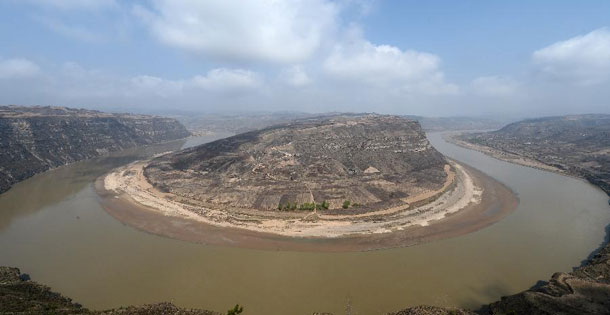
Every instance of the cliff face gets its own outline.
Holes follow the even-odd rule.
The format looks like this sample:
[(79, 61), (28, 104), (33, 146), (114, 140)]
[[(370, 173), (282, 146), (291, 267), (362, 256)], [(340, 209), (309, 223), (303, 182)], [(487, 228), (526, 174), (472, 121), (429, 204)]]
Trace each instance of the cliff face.
[(32, 107), (0, 106), (0, 193), (6, 191), (15, 183), (52, 168), (131, 147), (184, 138), (189, 135), (188, 131), (174, 119), (141, 115), (119, 114), (109, 114), (96, 111), (51, 107)]
[(330, 208), (340, 208), (345, 199), (367, 206), (383, 208), (423, 189), (439, 189), (446, 180), (444, 157), (431, 146), (417, 122), (395, 116), (363, 115), (359, 116), (336, 116), (298, 121), (242, 134), (155, 159), (146, 168), (145, 174), (151, 183), (164, 190), (187, 198), (196, 197), (212, 206), (229, 206), (270, 210), (277, 209), (280, 204), (298, 205), (326, 201), (330, 203)]

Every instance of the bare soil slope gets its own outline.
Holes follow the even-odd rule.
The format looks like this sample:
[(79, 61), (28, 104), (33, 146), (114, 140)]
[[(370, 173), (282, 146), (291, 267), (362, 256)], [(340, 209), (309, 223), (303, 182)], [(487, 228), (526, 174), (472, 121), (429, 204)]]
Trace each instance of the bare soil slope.
[(384, 208), (401, 203), (401, 199), (427, 191), (442, 188), (447, 176), (444, 167), (447, 163), (444, 157), (430, 145), (418, 122), (395, 116), (369, 115), (337, 116), (303, 120), (238, 135), (154, 159), (145, 169), (145, 177), (159, 190), (192, 200), (197, 200), (208, 208), (232, 207), (268, 210), (290, 207), (302, 208), (311, 203), (327, 203), (329, 209), (340, 209), (346, 200), (353, 204), (366, 205), (369, 210)]

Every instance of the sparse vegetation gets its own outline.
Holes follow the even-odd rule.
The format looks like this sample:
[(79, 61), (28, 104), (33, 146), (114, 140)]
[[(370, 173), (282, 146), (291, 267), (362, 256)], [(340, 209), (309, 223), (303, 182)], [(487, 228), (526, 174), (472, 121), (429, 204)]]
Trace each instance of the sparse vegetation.
[(227, 311), (227, 315), (234, 315), (241, 314), (243, 311), (243, 307), (238, 304), (237, 304), (233, 307), (235, 308), (230, 309)]
[(305, 203), (299, 206), (299, 210), (312, 210), (316, 209), (316, 204), (314, 203)]
[(304, 203), (300, 205), (298, 205), (296, 201), (292, 203), (290, 202), (285, 203), (287, 204), (278, 203), (278, 205), (277, 209), (281, 211), (300, 210), (316, 210), (329, 209), (330, 205), (330, 203), (326, 200), (321, 203), (314, 203), (316, 202), (308, 203)]

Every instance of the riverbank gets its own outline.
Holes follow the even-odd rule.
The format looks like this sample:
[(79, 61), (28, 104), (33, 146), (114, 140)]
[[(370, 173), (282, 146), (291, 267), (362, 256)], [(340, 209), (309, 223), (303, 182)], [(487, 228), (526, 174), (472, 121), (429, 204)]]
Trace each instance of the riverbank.
[(236, 212), (202, 211), (168, 198), (148, 184), (141, 174), (144, 163), (138, 162), (99, 178), (95, 185), (105, 210), (118, 220), (143, 231), (182, 240), (200, 243), (262, 249), (312, 251), (357, 251), (416, 245), (428, 241), (452, 237), (472, 232), (498, 221), (515, 209), (518, 203), (516, 196), (505, 186), (473, 168), (454, 163), (455, 175), (450, 173), (442, 191), (424, 194), (422, 198), (411, 197), (409, 206), (347, 215), (325, 214), (320, 211), (308, 212)]
[[(559, 272), (555, 273), (549, 281), (541, 281), (530, 289), (517, 294), (504, 297), (501, 300), (482, 307), (479, 313), (490, 314), (506, 314), (510, 313), (519, 314), (610, 314), (610, 225), (607, 226), (605, 237), (602, 241), (600, 247), (571, 272), (567, 273)], [(458, 138), (461, 133), (453, 133), (442, 136), (444, 140), (464, 148), (480, 152), (497, 159), (507, 162), (586, 180), (588, 179), (565, 170), (531, 159), (493, 148), (464, 141)], [(603, 190), (603, 188), (591, 181), (591, 183)]]
[[(555, 172), (560, 174), (584, 179), (603, 190), (610, 198), (610, 183), (607, 171), (610, 167), (607, 157), (610, 152), (610, 143), (607, 142), (605, 129), (606, 119), (590, 122), (583, 118), (582, 124), (600, 124), (600, 129), (591, 126), (587, 127), (564, 126), (565, 121), (560, 116), (559, 121), (551, 117), (549, 122), (530, 122), (526, 121), (513, 124), (493, 133), (484, 132), (480, 133), (461, 132), (447, 135), (447, 140), (462, 147), (478, 151), (501, 160), (529, 167)], [(549, 130), (563, 130), (554, 132)]]

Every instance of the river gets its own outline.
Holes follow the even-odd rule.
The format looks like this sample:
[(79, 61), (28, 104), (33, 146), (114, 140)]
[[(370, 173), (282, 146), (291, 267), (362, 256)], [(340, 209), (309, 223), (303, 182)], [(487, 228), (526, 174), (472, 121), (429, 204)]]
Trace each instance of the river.
[(443, 154), (481, 170), (508, 186), (519, 196), (520, 204), (514, 212), (499, 222), (476, 232), (453, 238), (410, 247), (364, 252), (331, 253), (271, 251), (209, 246), (165, 238), (136, 230), (117, 221), (102, 209), (93, 187), (95, 178), (115, 167), (153, 154), (213, 140), (213, 136), (125, 151), (111, 156), (77, 163), (38, 175), (16, 185), (0, 197), (0, 265), (18, 267), (34, 279), (92, 309), (104, 309), (125, 305), (170, 301), (180, 306), (225, 311), (237, 303), (245, 306), (245, 314), (310, 314), (316, 310), (344, 314), (349, 304), (354, 314), (380, 314), (419, 304), (466, 307), (475, 307), (531, 287), (539, 280), (547, 280), (555, 271), (570, 271), (602, 243), (610, 216), (606, 193), (582, 180), (504, 162), (445, 142), (439, 133), (429, 134), (430, 141)]

